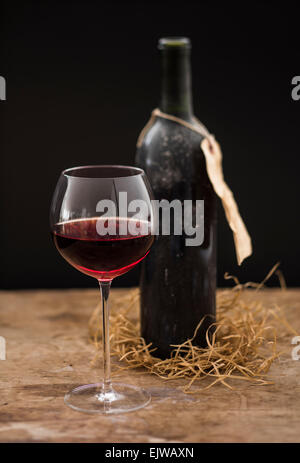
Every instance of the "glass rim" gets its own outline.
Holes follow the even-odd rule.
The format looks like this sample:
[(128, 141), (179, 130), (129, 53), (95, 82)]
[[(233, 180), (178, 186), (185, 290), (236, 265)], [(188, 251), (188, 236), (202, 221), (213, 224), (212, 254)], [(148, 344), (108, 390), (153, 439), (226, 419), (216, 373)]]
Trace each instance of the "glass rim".
[[(99, 165), (85, 165), (68, 168), (62, 171), (61, 175), (71, 178), (104, 179), (127, 178), (133, 177), (141, 175), (146, 175), (143, 169), (133, 166), (119, 165), (101, 164)], [(71, 175), (70, 172), (77, 171), (81, 170), (86, 169), (84, 170), (91, 169), (112, 169), (127, 170), (133, 172), (135, 172), (128, 175), (104, 176), (98, 175), (100, 176), (92, 176), (82, 175), (84, 176), (76, 175)]]

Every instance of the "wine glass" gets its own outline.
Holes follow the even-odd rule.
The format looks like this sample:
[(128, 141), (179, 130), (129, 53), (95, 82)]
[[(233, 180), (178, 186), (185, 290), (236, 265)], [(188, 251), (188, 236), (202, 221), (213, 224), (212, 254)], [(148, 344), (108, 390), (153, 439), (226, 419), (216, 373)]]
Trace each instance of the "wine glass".
[(108, 299), (111, 283), (114, 278), (125, 273), (146, 257), (154, 241), (155, 214), (153, 208), (153, 194), (144, 171), (138, 168), (123, 166), (100, 165), (70, 168), (61, 173), (52, 200), (50, 216), (51, 231), (54, 243), (61, 255), (78, 270), (98, 280), (102, 297), (103, 353), (103, 382), (76, 387), (65, 396), (65, 404), (76, 410), (91, 413), (119, 413), (132, 411), (144, 407), (150, 402), (151, 398), (147, 391), (135, 386), (118, 383), (111, 384), (110, 364), (109, 319)]

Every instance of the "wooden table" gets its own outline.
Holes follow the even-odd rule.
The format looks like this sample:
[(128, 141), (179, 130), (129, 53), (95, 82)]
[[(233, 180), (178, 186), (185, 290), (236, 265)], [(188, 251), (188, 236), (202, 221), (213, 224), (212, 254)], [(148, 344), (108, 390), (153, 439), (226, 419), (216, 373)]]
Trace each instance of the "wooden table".
[[(180, 388), (182, 383), (174, 381), (169, 383), (143, 372), (131, 370), (117, 375), (121, 381), (144, 386), (152, 393), (152, 401), (147, 408), (134, 412), (117, 416), (88, 415), (73, 411), (64, 405), (63, 398), (65, 393), (74, 386), (101, 379), (101, 373), (90, 364), (96, 350), (88, 341), (87, 322), (98, 301), (99, 295), (98, 290), (66, 290), (44, 291), (30, 291), (0, 292), (0, 335), (6, 339), (7, 360), (0, 360), (0, 442), (137, 442), (158, 443), (191, 442), (300, 442), (300, 361), (292, 360), (292, 335), (281, 342), (287, 352), (272, 366), (270, 374), (275, 381), (275, 385), (257, 386), (249, 384), (239, 384), (236, 391), (231, 391), (220, 385), (197, 396), (185, 395)], [(286, 291), (266, 290), (259, 296), (269, 303), (277, 302), (287, 308), (287, 314), (294, 327), (300, 329), (300, 290), (291, 289)], [(119, 290), (112, 290), (112, 299)]]

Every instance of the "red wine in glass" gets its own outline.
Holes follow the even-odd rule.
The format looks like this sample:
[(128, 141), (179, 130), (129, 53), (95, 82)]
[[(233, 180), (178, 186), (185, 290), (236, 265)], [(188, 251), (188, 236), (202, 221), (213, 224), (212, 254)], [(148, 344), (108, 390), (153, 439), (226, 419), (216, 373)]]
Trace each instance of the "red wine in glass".
[(50, 226), (53, 240), (56, 247), (65, 260), (78, 270), (98, 280), (102, 298), (103, 381), (76, 387), (66, 394), (64, 400), (69, 407), (78, 411), (89, 413), (123, 413), (139, 409), (146, 406), (151, 398), (148, 392), (137, 386), (111, 381), (110, 367), (109, 316), (108, 300), (111, 282), (117, 277), (127, 272), (146, 257), (154, 241), (152, 231), (156, 229), (156, 216), (153, 203), (153, 193), (143, 169), (127, 166), (107, 166), (85, 166), (68, 169), (61, 173), (53, 195), (50, 213)]
[[(97, 230), (97, 225), (98, 221), (107, 222), (108, 218), (97, 218), (79, 219), (55, 224), (52, 234), (54, 242), (58, 250), (67, 261), (77, 269), (82, 272), (95, 278), (103, 280), (110, 280), (127, 272), (142, 260), (148, 253), (155, 237), (151, 234), (151, 223), (143, 221), (142, 225), (140, 220), (127, 218), (115, 218), (115, 224), (116, 232), (113, 236), (108, 234), (101, 236)], [(119, 232), (121, 223), (128, 232), (124, 235)], [(137, 234), (131, 234), (129, 225), (133, 225), (133, 229), (137, 230)]]

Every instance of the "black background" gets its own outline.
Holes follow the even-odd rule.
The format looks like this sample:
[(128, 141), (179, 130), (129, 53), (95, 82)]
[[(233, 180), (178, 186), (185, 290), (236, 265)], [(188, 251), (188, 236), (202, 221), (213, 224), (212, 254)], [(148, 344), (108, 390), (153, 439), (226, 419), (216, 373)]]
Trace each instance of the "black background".
[[(298, 286), (300, 269), (298, 251), (299, 221), (298, 217), (300, 101), (292, 101), (291, 94), (293, 76), (300, 75), (299, 10), (294, 5), (250, 2), (238, 5), (185, 2), (177, 5), (173, 2), (113, 2), (101, 3), (83, 2), (40, 3), (6, 1), (2, 3), (0, 21), (0, 74), (7, 80), (7, 102), (0, 101), (1, 205), (1, 269), (0, 284), (1, 288), (72, 287), (95, 286), (93, 279), (81, 274), (64, 262), (51, 243), (48, 220), (50, 200), (60, 171), (70, 166), (107, 163), (133, 164), (136, 140), (151, 111), (159, 103), (160, 85), (159, 55), (156, 46), (160, 36), (181, 35), (190, 37), (193, 45), (192, 63), (195, 113), (216, 136), (223, 149), (225, 178), (233, 191), (253, 240), (254, 254), (239, 268), (236, 263), (232, 236), (220, 207), (218, 247), (218, 285), (227, 285), (223, 278), (225, 270), (237, 275), (243, 280), (260, 281), (278, 259), (289, 286)], [(114, 286), (137, 284), (138, 268), (116, 280)], [(270, 284), (278, 284), (275, 277)]]

